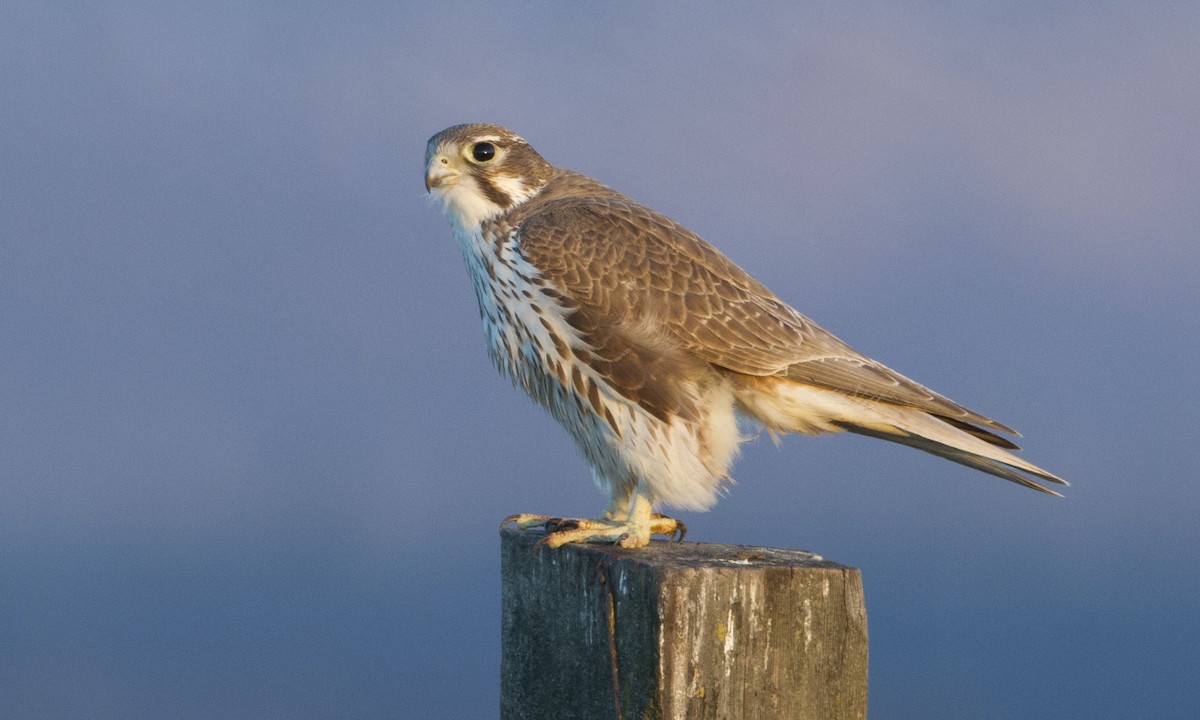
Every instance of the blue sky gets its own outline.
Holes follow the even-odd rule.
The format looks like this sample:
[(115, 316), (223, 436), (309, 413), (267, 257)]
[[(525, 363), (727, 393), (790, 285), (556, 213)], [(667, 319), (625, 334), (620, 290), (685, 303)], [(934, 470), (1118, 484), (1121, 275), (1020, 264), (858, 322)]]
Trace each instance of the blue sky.
[(872, 718), (1191, 718), (1200, 674), (1200, 452), (1194, 438), (1200, 346), (1200, 47), (1200, 12), (1193, 3), (760, 4), (750, 11), (717, 4), (440, 4), (14, 3), (0, 7), (0, 517), (0, 716), (25, 718), (494, 716), (498, 697), (499, 610), (497, 522), (512, 511), (594, 515), (604, 504), (564, 434), (489, 367), (470, 288), (448, 228), (420, 184), (425, 139), (456, 122), (495, 121), (522, 133), (550, 162), (590, 174), (690, 226), (807, 314), (865, 353), (1024, 433), (1025, 455), (1074, 483), (1059, 501), (918, 453), (859, 437), (763, 439), (745, 446), (730, 494), (710, 514), (681, 513), (696, 540), (806, 548), (863, 570), (870, 622)]

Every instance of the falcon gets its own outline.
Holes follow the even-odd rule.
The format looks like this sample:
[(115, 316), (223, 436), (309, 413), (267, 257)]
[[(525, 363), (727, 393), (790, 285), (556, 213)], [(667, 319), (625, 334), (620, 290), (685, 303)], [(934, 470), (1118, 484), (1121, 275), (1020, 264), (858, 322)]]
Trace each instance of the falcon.
[(544, 525), (550, 532), (542, 542), (554, 548), (570, 542), (611, 542), (630, 549), (647, 545), (653, 534), (683, 537), (684, 524), (655, 512), (656, 505), (701, 511), (713, 506), (742, 440), (739, 417), (758, 424), (772, 435), (850, 432), (904, 444), (1048, 494), (1059, 495), (1038, 481), (1067, 485), (1064, 480), (1014, 455), (1017, 446), (1001, 434), (1018, 435), (1011, 428), (964, 407), (861, 354), (787, 304), (708, 243), (678, 223), (582, 174), (551, 166), (519, 135), (493, 124), (465, 124), (444, 129), (429, 140), (425, 158), (425, 188), (441, 202), (462, 254), (477, 298), (490, 357), (499, 370), (549, 412), (571, 435), (610, 504), (599, 519), (567, 519), (525, 513), (504, 520), (523, 528)]

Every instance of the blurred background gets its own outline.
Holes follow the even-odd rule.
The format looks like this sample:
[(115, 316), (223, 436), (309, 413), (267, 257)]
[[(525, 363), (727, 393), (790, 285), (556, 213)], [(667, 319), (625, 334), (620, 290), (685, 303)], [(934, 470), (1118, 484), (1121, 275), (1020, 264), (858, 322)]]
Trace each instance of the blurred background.
[(5, 2), (0, 8), (0, 634), (0, 716), (7, 718), (260, 718), (495, 717), (499, 690), (498, 521), (512, 511), (594, 516), (605, 504), (564, 433), (490, 368), (470, 287), (446, 222), (422, 189), (423, 150), (428, 136), (457, 122), (496, 121), (520, 133), (551, 162), (587, 173), (688, 225), (797, 307), (859, 349), (960, 402), (1022, 430), (1026, 457), (1074, 482), (1060, 501), (892, 444), (850, 437), (748, 442), (734, 473), (738, 482), (711, 514), (682, 513), (694, 540), (805, 548), (863, 570), (871, 627), (871, 718), (1191, 718), (1200, 700), (1200, 444), (1195, 440), (1200, 344), (1200, 7), (1193, 3), (765, 3), (735, 10), (730, 4), (70, 2)]

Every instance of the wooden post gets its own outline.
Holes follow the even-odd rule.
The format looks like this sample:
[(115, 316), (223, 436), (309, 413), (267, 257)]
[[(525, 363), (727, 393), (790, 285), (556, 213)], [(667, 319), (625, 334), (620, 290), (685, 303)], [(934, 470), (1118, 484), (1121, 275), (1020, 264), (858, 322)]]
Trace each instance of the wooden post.
[(654, 541), (647, 549), (627, 550), (605, 545), (568, 545), (558, 549), (536, 548), (541, 531), (502, 530), (502, 631), (501, 716), (502, 720), (567, 718), (616, 720), (719, 719), (865, 719), (867, 692), (867, 626), (860, 572), (803, 551), (699, 543)]

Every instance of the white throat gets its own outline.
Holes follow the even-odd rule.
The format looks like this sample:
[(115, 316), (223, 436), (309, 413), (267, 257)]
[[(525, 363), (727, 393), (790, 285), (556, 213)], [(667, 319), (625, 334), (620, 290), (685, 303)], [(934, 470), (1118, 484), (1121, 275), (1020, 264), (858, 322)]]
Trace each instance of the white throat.
[(443, 204), (446, 216), (450, 223), (457, 228), (468, 230), (479, 228), (484, 222), (501, 214), (522, 203), (538, 191), (529, 187), (520, 178), (511, 176), (499, 176), (493, 179), (494, 185), (512, 199), (512, 204), (508, 207), (502, 207), (491, 200), (480, 188), (476, 180), (469, 175), (461, 175), (441, 187), (433, 189), (433, 193)]
[(468, 175), (458, 176), (454, 181), (433, 190), (433, 195), (442, 202), (447, 219), (456, 228), (466, 230), (476, 229), (485, 221), (503, 212), (505, 209), (491, 201), (479, 188), (475, 180)]

